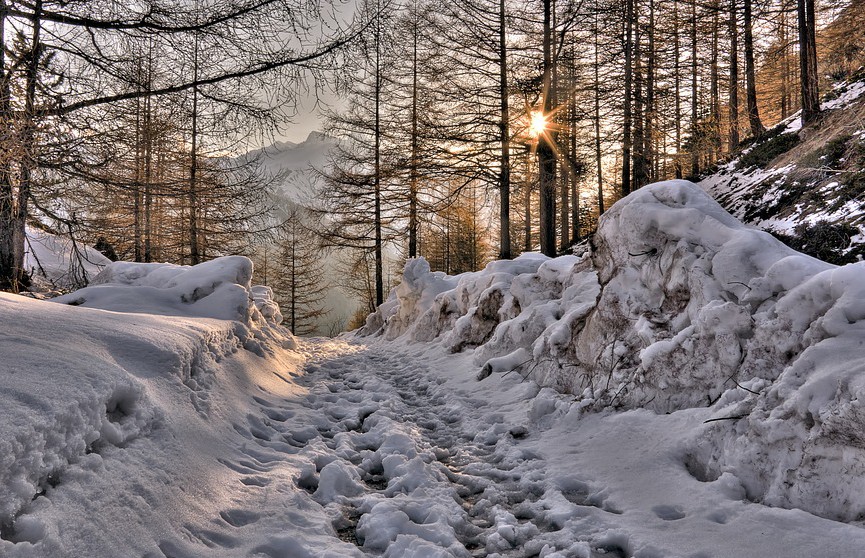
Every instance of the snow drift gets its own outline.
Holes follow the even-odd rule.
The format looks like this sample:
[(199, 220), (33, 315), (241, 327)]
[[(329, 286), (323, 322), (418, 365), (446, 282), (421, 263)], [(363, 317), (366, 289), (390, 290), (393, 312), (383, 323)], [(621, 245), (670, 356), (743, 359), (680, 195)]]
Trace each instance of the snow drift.
[(253, 268), (251, 260), (242, 256), (225, 256), (190, 267), (164, 263), (113, 262), (106, 266), (91, 282), (91, 286), (51, 300), (60, 303), (96, 308), (113, 311), (212, 318), (238, 321), (247, 325), (256, 324), (269, 320), (277, 325), (282, 318), (272, 298), (272, 291), (266, 287), (251, 287)]
[(222, 258), (189, 268), (164, 264), (110, 263), (97, 279), (98, 284), (56, 299), (62, 304), (0, 293), (0, 461), (0, 556), (109, 556), (117, 554), (147, 556), (182, 554), (166, 537), (183, 523), (184, 533), (199, 532), (193, 525), (204, 523), (243, 488), (212, 483), (212, 476), (231, 474), (218, 460), (235, 458), (238, 432), (229, 425), (242, 423), (256, 403), (251, 393), (287, 394), (295, 387), (288, 382), (301, 360), (291, 335), (277, 325), (279, 317), (267, 288), (250, 287), (251, 263), (245, 257)]
[(111, 264), (110, 260), (94, 248), (74, 241), (69, 237), (60, 236), (28, 226), (26, 230), (25, 268), (35, 282), (43, 284), (42, 289), (74, 289), (85, 285), (97, 275), (105, 266)]
[(416, 341), (435, 339), (453, 352), (473, 348), (480, 379), (497, 372), (518, 372), (542, 384), (576, 394), (586, 408), (647, 408), (660, 413), (695, 407), (715, 406), (718, 420), (697, 431), (684, 460), (692, 474), (709, 481), (728, 471), (739, 477), (748, 497), (774, 505), (799, 507), (823, 516), (851, 520), (865, 513), (865, 415), (859, 402), (865, 398), (865, 321), (865, 263), (836, 267), (793, 251), (768, 234), (742, 225), (690, 181), (668, 181), (643, 188), (614, 205), (603, 217), (586, 256), (549, 259), (531, 253), (509, 262), (494, 262), (484, 270), (451, 278), (431, 271), (424, 260), (408, 262), (405, 280), (359, 333)]

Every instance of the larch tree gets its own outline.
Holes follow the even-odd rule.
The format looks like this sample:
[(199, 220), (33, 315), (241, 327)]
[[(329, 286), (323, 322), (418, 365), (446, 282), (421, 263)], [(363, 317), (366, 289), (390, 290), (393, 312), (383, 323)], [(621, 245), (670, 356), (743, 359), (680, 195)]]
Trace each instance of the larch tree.
[[(72, 127), (63, 120), (88, 118), (95, 132), (92, 137), (104, 135), (114, 123), (113, 118), (99, 120), (95, 115), (111, 112), (103, 109), (133, 98), (151, 104), (159, 97), (225, 82), (265, 82), (273, 98), (290, 103), (303, 79), (320, 77), (325, 66), (334, 66), (336, 52), (363, 26), (347, 31), (338, 25), (326, 30), (318, 11), (300, 3), (253, 0), (212, 0), (191, 5), (179, 0), (161, 0), (142, 6), (121, 6), (112, 0), (40, 0), (36, 2), (5, 0), (0, 13), (3, 34), (2, 80), (2, 138), (6, 145), (0, 190), (0, 287), (16, 290), (27, 280), (23, 267), (25, 223), (39, 204), (38, 185), (49, 171), (58, 176), (69, 167), (63, 160), (46, 167), (41, 144), (54, 147), (56, 137)], [(221, 57), (194, 78), (188, 74), (178, 75), (150, 88), (138, 86), (122, 68), (130, 59), (119, 50), (128, 39), (139, 42), (157, 41), (198, 32), (203, 42), (220, 45)], [(70, 142), (63, 155), (70, 159), (87, 160), (86, 136), (81, 135)], [(52, 63), (62, 70), (62, 87), (52, 86)], [(140, 200), (143, 205), (160, 203), (155, 197), (143, 195)], [(139, 251), (142, 259), (147, 259), (148, 246), (145, 238)], [(178, 51), (167, 50), (168, 58), (179, 59)], [(278, 110), (279, 101), (266, 110)], [(285, 34), (286, 25), (292, 29), (293, 35)]]
[(320, 321), (329, 311), (325, 304), (326, 294), (333, 287), (324, 277), (324, 267), (322, 261), (322, 252), (318, 244), (319, 234), (311, 227), (314, 214), (297, 205), (286, 203), (283, 221), (275, 233), (275, 241), (276, 251), (273, 264), (277, 275), (271, 283), (275, 297), (283, 312), (285, 325), (296, 335), (309, 335), (314, 333), (320, 328)]

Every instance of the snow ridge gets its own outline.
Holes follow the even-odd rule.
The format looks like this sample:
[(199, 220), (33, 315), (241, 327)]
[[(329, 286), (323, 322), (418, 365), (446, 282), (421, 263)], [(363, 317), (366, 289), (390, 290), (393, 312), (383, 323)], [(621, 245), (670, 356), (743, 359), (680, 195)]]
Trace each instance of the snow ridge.
[(603, 217), (589, 254), (551, 259), (527, 254), (511, 262), (497, 262), (483, 271), (450, 278), (432, 273), (420, 259), (408, 266), (413, 279), (396, 289), (379, 315), (372, 315), (361, 333), (415, 341), (431, 337), (453, 352), (472, 348), (480, 379), (492, 373), (515, 371), (539, 383), (576, 394), (584, 408), (649, 409), (659, 413), (714, 405), (719, 419), (696, 432), (688, 468), (708, 481), (729, 470), (736, 472), (750, 498), (775, 505), (799, 507), (823, 516), (851, 520), (864, 513), (865, 444), (859, 442), (865, 419), (858, 402), (865, 394), (860, 377), (865, 370), (861, 349), (865, 334), (865, 263), (836, 267), (793, 251), (768, 234), (742, 225), (695, 185), (685, 181), (669, 181), (642, 188), (614, 205)]

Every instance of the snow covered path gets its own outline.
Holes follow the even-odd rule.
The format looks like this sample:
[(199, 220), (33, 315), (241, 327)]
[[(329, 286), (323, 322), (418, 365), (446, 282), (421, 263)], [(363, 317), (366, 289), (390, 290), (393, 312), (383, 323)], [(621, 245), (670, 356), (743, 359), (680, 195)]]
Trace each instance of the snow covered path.
[[(571, 399), (511, 376), (475, 382), (467, 356), (392, 344), (356, 345), (338, 341), (312, 341), (300, 347), (309, 355), (304, 374), (292, 380), (305, 390), (289, 399), (262, 392), (254, 398), (261, 412), (248, 414), (248, 423), (234, 426), (247, 440), (244, 458), (223, 463), (249, 490), (249, 500), (221, 516), (234, 530), (243, 531), (274, 507), (288, 506), (277, 486), (287, 465), (293, 484), (309, 494), (291, 504), (314, 511), (301, 531), (286, 530), (252, 549), (250, 555), (275, 557), (336, 556), (438, 557), (505, 556), (579, 557), (846, 556), (858, 555), (865, 542), (862, 528), (822, 519), (798, 510), (775, 509), (748, 502), (739, 481), (728, 475), (703, 483), (688, 471), (684, 433), (707, 418), (705, 408), (659, 416), (646, 411), (584, 416)], [(312, 547), (302, 531), (315, 529), (322, 538)], [(249, 510), (251, 501), (260, 502), (260, 511)]]

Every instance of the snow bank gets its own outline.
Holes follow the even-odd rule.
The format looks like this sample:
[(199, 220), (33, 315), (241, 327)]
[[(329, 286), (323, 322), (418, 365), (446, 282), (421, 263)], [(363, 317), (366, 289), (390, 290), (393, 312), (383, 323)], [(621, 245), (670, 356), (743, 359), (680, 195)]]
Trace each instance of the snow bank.
[[(177, 522), (209, 521), (215, 506), (223, 505), (227, 489), (209, 486), (220, 456), (230, 456), (231, 421), (244, 420), (254, 386), (276, 393), (286, 384), (271, 371), (276, 368), (287, 378), (299, 359), (283, 347), (292, 345), (287, 333), (268, 325), (254, 331), (236, 322), (107, 312), (0, 293), (0, 435), (0, 556), (92, 556), (129, 555), (156, 555), (160, 538), (178, 527)], [(142, 287), (113, 287), (133, 296), (143, 296)], [(131, 267), (118, 266), (118, 275), (133, 283)]]
[(272, 298), (272, 291), (265, 287), (251, 287), (253, 268), (251, 260), (242, 256), (225, 256), (190, 267), (163, 263), (147, 263), (115, 262), (108, 265), (93, 279), (91, 286), (51, 300), (59, 303), (96, 308), (118, 312), (214, 318), (225, 320), (236, 320), (248, 326), (268, 322), (277, 324), (282, 320), (278, 308)]
[(550, 258), (526, 253), (515, 260), (494, 262), (483, 271), (450, 278), (431, 273), (423, 259), (408, 264), (408, 279), (399, 286), (377, 315), (370, 316), (365, 333), (371, 332), (376, 324), (388, 339), (404, 336), (412, 341), (436, 338), (453, 352), (476, 346), (475, 359), (483, 377), (493, 372), (519, 371), (546, 385), (583, 395), (595, 404), (631, 408), (647, 406), (661, 412), (709, 404), (737, 382), (757, 377), (774, 379), (781, 372), (777, 368), (801, 331), (794, 331), (773, 341), (772, 358), (748, 358), (748, 347), (758, 328), (754, 314), (770, 312), (779, 296), (806, 279), (832, 266), (792, 251), (770, 235), (742, 225), (692, 183), (673, 180), (646, 187), (616, 204), (602, 219), (589, 256)]
[(59, 236), (28, 226), (26, 231), (25, 268), (33, 279), (48, 282), (47, 288), (71, 289), (83, 286), (96, 277), (103, 268), (112, 262), (93, 247), (74, 242), (70, 238)]
[(837, 268), (791, 250), (768, 234), (742, 225), (690, 181), (670, 181), (647, 186), (615, 204), (603, 217), (588, 256), (550, 259), (528, 254), (511, 262), (496, 262), (483, 271), (450, 279), (430, 273), (425, 263), (410, 263), (411, 279), (400, 286), (362, 334), (377, 332), (390, 339), (421, 340), (433, 338), (453, 352), (473, 348), (479, 379), (494, 373), (518, 372), (544, 385), (575, 393), (584, 408), (647, 408), (660, 412), (716, 405), (719, 415), (745, 418), (711, 422), (688, 458), (693, 472), (708, 479), (734, 470), (753, 499), (784, 506), (796, 506), (829, 517), (852, 519), (865, 512), (865, 465), (865, 415), (858, 402), (865, 399), (865, 361), (861, 349), (865, 340), (865, 263)]

